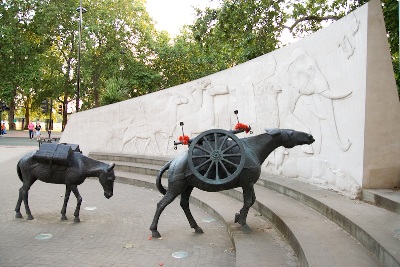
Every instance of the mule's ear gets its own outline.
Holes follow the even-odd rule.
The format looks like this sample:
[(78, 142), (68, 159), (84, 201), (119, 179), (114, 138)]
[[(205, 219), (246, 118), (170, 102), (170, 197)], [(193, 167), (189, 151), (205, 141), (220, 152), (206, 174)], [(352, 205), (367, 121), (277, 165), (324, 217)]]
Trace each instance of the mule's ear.
[(275, 128), (271, 129), (265, 129), (266, 133), (272, 136), (275, 136), (281, 133), (281, 129)]
[(114, 169), (115, 165), (115, 163), (111, 163), (107, 171), (109, 172)]

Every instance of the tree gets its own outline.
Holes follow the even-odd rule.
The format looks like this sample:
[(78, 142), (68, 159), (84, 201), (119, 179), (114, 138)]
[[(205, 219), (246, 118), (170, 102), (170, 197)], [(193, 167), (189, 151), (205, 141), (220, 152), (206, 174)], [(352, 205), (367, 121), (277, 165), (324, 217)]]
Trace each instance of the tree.
[[(15, 111), (18, 107), (16, 102), (18, 94), (29, 102), (29, 98), (32, 94), (32, 88), (36, 88), (39, 82), (40, 72), (40, 68), (43, 62), (40, 57), (41, 53), (45, 50), (48, 45), (42, 35), (41, 29), (34, 23), (34, 13), (37, 8), (36, 1), (25, 1), (19, 0), (7, 1), (5, 0), (0, 3), (1, 16), (0, 17), (0, 32), (1, 36), (0, 51), (0, 67), (2, 70), (0, 73), (0, 85), (1, 89), (0, 98), (6, 100), (9, 107), (8, 120), (11, 129), (15, 129), (14, 118)], [(24, 105), (22, 102), (23, 106), (28, 107), (29, 104)]]
[(99, 106), (101, 95), (104, 90), (107, 81), (114, 77), (121, 77), (127, 81), (127, 86), (132, 88), (130, 95), (134, 96), (134, 90), (144, 93), (154, 91), (159, 88), (160, 80), (160, 75), (151, 68), (153, 53), (149, 47), (156, 33), (154, 26), (145, 8), (145, 1), (141, 0), (132, 1), (128, 0), (120, 0), (112, 1), (102, 0), (91, 2), (89, 12), (85, 15), (84, 46), (82, 65), (84, 68), (82, 72), (84, 86), (86, 91), (83, 97), (86, 101), (85, 109)]

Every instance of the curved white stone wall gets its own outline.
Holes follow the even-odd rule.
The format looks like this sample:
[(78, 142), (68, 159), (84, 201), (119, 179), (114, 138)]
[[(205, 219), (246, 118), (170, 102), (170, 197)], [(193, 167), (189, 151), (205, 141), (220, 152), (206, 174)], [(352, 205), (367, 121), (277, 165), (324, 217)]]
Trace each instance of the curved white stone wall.
[(278, 148), (264, 163), (264, 171), (304, 180), (321, 187), (336, 190), (351, 197), (356, 197), (362, 187), (387, 188), (400, 184), (400, 107), (385, 32), (383, 18), (379, 1), (375, 0), (328, 27), (293, 44), (227, 70), (181, 85), (144, 96), (107, 106), (73, 114), (60, 141), (79, 144), (85, 154), (94, 151), (173, 156), (188, 149), (183, 145), (174, 150), (173, 143), (182, 133), (179, 123), (183, 120), (185, 133), (192, 138), (203, 131), (214, 128), (232, 129), (238, 121), (233, 110), (238, 110), (240, 122), (250, 124), (255, 134), (259, 134), (266, 128), (290, 128), (311, 133), (316, 139), (315, 144), (289, 149)]

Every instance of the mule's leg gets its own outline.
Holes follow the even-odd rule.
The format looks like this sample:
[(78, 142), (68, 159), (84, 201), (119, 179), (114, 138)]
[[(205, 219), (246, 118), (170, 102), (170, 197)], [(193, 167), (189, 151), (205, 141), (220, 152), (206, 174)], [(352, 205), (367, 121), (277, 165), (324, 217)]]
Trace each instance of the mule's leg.
[(155, 214), (151, 225), (149, 229), (150, 230), (152, 231), (152, 237), (155, 238), (160, 238), (161, 236), (157, 229), (159, 218), (166, 206), (170, 204), (179, 194), (179, 193), (168, 190), (166, 194), (164, 196), (157, 204), (157, 209)]
[(190, 186), (185, 189), (185, 191), (181, 194), (181, 198), (180, 205), (182, 208), (188, 220), (191, 227), (192, 228), (195, 230), (195, 233), (204, 233), (202, 229), (199, 227), (197, 223), (193, 217), (189, 207), (189, 198), (193, 188), (194, 187)]
[(243, 187), (243, 196), (244, 204), (240, 212), (237, 222), (241, 225), (242, 231), (246, 232), (250, 231), (250, 228), (246, 222), (249, 209), (254, 203), (256, 199), (254, 189), (254, 185), (251, 185), (247, 187)]
[(79, 214), (80, 210), (81, 202), (82, 204), (82, 199), (81, 195), (80, 195), (78, 190), (77, 185), (70, 185), (70, 187), (72, 191), (77, 199), (77, 205), (74, 213), (75, 219), (74, 217), (74, 222), (80, 222)]
[[(29, 206), (28, 199), (28, 194), (29, 190), (32, 185), (36, 180), (33, 180), (29, 182), (25, 182), (21, 188), (20, 189), (19, 193), (19, 197), (16, 208), (16, 217), (19, 218), (22, 218), (22, 216), (20, 213), (19, 210), (21, 203), (21, 198), (24, 203), (25, 209), (27, 216), (27, 220), (33, 220), (34, 218), (31, 213)], [(21, 215), (21, 217), (18, 217), (19, 215)]]
[(68, 203), (71, 191), (71, 190), (67, 184), (66, 187), (64, 201), (63, 206), (61, 212), (61, 220), (68, 220), (66, 215), (67, 203)]
[(23, 218), (23, 217), (20, 211), (20, 207), (22, 202), (23, 196), (23, 188), (22, 186), (19, 190), (19, 196), (16, 206), (15, 211), (16, 213), (15, 218)]

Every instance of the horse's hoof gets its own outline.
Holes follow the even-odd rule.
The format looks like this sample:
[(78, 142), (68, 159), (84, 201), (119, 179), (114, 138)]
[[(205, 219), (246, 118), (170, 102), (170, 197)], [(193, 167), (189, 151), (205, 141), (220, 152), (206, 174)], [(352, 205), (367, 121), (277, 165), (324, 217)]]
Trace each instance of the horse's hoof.
[(161, 238), (161, 237), (160, 233), (156, 230), (154, 231), (152, 231), (152, 238)]
[(68, 220), (67, 216), (63, 215), (62, 214), (61, 221), (65, 221)]
[(242, 232), (247, 233), (248, 233), (252, 230), (251, 229), (248, 225), (249, 224), (245, 224), (241, 226), (241, 228)]
[(203, 234), (205, 232), (202, 230), (203, 229), (198, 226), (194, 228), (195, 232), (195, 233), (199, 234)]
[(79, 223), (80, 222), (80, 218), (79, 217), (75, 217), (74, 220), (75, 223)]
[(240, 222), (239, 221), (240, 214), (238, 213), (235, 214), (234, 222), (236, 223)]
[(16, 212), (15, 218), (23, 218), (22, 214), (20, 212)]
[(27, 220), (33, 220), (34, 218), (30, 213), (27, 218)]

